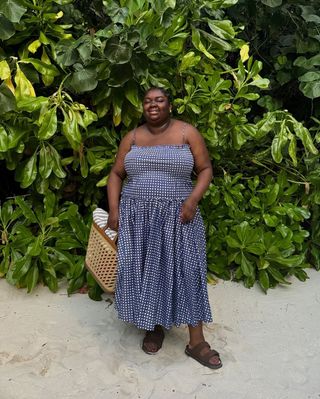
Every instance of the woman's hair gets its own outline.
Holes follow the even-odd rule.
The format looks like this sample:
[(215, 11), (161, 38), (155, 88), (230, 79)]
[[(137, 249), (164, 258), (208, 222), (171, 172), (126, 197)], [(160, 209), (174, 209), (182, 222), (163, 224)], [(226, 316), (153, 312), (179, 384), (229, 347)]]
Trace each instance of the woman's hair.
[(170, 94), (165, 88), (161, 87), (152, 87), (148, 88), (145, 92), (144, 97), (151, 91), (153, 90), (157, 90), (161, 91), (161, 93), (168, 99), (169, 105), (171, 102), (171, 98)]

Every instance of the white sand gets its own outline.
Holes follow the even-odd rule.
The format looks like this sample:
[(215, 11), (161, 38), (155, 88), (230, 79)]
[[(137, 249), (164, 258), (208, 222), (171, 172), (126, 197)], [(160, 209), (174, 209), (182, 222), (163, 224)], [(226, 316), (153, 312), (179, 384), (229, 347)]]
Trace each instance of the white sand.
[(156, 356), (148, 356), (140, 348), (143, 332), (118, 320), (107, 295), (102, 302), (93, 302), (87, 295), (79, 294), (68, 297), (64, 288), (54, 295), (46, 287), (38, 287), (32, 295), (8, 285), (4, 280), (0, 282), (0, 399), (111, 399), (115, 398), (154, 399), (202, 399), (206, 398), (233, 399), (320, 399), (320, 273), (310, 270), (310, 280), (302, 283), (293, 278), (291, 287), (279, 287), (264, 295), (258, 287), (248, 290), (240, 284), (220, 281), (218, 285), (209, 287), (210, 300), (215, 316), (215, 323), (205, 328), (207, 339), (221, 354), (224, 367), (217, 371), (206, 368), (186, 356), (184, 352), (187, 336), (186, 328), (174, 328), (167, 333), (162, 350)]

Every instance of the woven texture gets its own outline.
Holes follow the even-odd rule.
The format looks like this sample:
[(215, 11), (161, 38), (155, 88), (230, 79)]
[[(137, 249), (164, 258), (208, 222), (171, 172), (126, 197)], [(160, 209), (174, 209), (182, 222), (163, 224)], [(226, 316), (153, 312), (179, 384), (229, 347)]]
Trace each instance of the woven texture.
[(97, 223), (93, 222), (90, 233), (85, 261), (87, 269), (88, 269), (101, 287), (105, 292), (112, 293), (115, 291), (117, 268), (117, 257), (116, 236), (113, 240), (109, 238), (104, 229), (100, 228)]

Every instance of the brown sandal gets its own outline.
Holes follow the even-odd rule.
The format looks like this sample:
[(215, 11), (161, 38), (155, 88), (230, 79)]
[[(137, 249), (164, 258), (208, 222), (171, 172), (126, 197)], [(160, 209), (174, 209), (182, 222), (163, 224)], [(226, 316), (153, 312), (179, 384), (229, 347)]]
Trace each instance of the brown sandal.
[[(222, 367), (222, 363), (218, 352), (212, 349), (210, 349), (210, 345), (206, 342), (205, 341), (200, 343), (191, 349), (190, 349), (188, 345), (186, 346), (185, 353), (189, 356), (196, 360), (203, 365), (212, 369), (218, 369)], [(215, 364), (210, 363), (210, 359), (214, 358), (212, 357), (218, 357), (218, 358), (220, 362), (221, 363)], [(201, 354), (204, 348), (208, 348), (209, 349), (206, 353)]]
[[(162, 327), (157, 325), (153, 331), (146, 331), (145, 338), (144, 336), (142, 347), (143, 351), (148, 354), (155, 354), (161, 349), (164, 338), (164, 332), (162, 328)], [(148, 344), (152, 344), (154, 345), (156, 350), (152, 351), (148, 348)]]

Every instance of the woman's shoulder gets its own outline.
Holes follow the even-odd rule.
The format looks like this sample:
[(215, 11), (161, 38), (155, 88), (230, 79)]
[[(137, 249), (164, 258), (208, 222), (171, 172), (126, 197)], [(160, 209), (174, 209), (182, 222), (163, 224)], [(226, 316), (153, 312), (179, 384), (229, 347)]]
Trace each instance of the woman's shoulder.
[(172, 119), (173, 123), (174, 123), (174, 127), (177, 129), (183, 130), (187, 132), (188, 131), (192, 131), (196, 132), (197, 130), (193, 125), (183, 120), (176, 119)]

